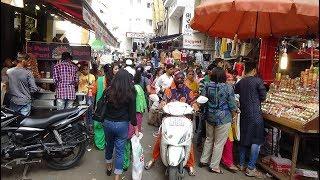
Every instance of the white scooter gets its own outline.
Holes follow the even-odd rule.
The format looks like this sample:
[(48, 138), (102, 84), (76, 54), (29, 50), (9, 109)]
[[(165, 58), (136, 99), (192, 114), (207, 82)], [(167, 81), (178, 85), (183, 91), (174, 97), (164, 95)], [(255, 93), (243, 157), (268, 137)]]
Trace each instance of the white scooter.
[[(170, 116), (165, 117), (162, 121), (161, 130), (161, 140), (160, 151), (161, 157), (163, 164), (167, 167), (167, 171), (169, 176), (169, 180), (179, 180), (183, 179), (184, 175), (184, 167), (188, 160), (191, 148), (193, 133), (193, 124), (191, 120), (186, 117), (186, 115), (192, 115), (194, 111), (192, 107), (186, 103), (180, 102), (170, 102), (163, 107), (163, 111)], [(159, 102), (159, 97), (155, 94), (150, 95), (150, 100), (156, 103)], [(208, 98), (201, 96), (196, 101), (201, 104), (207, 102)]]

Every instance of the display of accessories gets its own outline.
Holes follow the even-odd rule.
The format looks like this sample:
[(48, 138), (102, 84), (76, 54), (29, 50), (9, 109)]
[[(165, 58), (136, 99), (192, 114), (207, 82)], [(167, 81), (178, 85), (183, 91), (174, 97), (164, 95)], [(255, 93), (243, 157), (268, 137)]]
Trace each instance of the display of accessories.
[(277, 72), (276, 80), (270, 86), (266, 101), (262, 103), (262, 109), (263, 113), (285, 118), (290, 119), (301, 121), (305, 123), (313, 119), (319, 115), (319, 110), (317, 94), (320, 89), (316, 88), (317, 81), (319, 81), (318, 71), (317, 67), (312, 69), (308, 69), (302, 72), (300, 77), (293, 79), (286, 75), (284, 76), (278, 73)]

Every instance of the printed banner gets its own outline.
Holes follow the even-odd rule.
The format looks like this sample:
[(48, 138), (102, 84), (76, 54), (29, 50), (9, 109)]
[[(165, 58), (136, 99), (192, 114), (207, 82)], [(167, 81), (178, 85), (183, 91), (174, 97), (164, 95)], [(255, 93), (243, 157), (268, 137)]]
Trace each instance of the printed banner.
[(73, 60), (86, 61), (90, 61), (91, 59), (91, 47), (87, 45), (88, 46), (75, 46), (67, 44), (61, 43), (53, 43), (33, 42), (27, 42), (27, 50), (26, 48), (27, 53), (32, 53), (37, 59), (52, 60), (60, 59), (63, 52), (69, 52), (73, 56)]
[(195, 31), (189, 26), (190, 22), (194, 15), (194, 0), (189, 0), (185, 2), (185, 8), (182, 21), (183, 21), (182, 24), (182, 34), (185, 35), (193, 35), (191, 34)]

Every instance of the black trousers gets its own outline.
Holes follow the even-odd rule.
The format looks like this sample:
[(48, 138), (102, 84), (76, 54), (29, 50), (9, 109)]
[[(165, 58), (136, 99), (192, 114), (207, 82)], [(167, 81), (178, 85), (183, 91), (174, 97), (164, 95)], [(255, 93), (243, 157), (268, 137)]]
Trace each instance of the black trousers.
[(203, 141), (202, 141), (206, 136), (206, 123), (207, 115), (206, 117), (205, 107), (201, 107), (200, 111), (201, 113), (200, 112), (200, 117), (198, 118), (198, 122), (196, 122), (197, 136), (197, 142), (196, 140), (197, 146), (201, 146)]

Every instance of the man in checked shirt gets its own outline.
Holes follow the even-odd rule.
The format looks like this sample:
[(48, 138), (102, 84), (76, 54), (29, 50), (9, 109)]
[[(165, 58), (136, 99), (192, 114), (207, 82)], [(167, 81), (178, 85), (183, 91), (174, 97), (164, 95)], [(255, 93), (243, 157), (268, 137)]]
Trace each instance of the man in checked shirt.
[(78, 82), (78, 78), (79, 78), (77, 74), (78, 70), (78, 67), (72, 63), (72, 57), (69, 52), (63, 52), (62, 55), (61, 62), (56, 64), (53, 69), (53, 79), (55, 84), (56, 90), (57, 108), (58, 110), (72, 108), (73, 106), (74, 101), (76, 98), (76, 91), (75, 87), (77, 86)]

